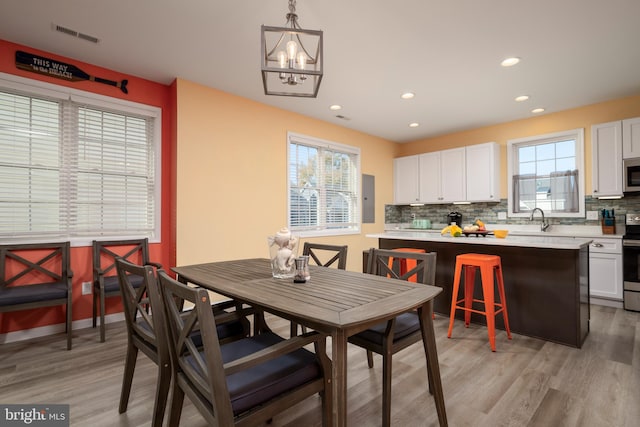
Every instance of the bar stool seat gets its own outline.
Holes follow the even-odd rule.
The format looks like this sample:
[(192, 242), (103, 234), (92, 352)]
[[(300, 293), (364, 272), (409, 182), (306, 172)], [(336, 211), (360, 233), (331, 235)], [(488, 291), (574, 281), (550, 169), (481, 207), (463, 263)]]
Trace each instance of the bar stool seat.
[[(500, 256), (495, 255), (470, 253), (456, 256), (456, 263), (455, 268), (448, 338), (451, 338), (456, 310), (463, 310), (465, 314), (465, 326), (469, 327), (471, 312), (482, 314), (486, 317), (489, 341), (492, 351), (496, 351), (495, 340), (495, 318), (498, 314), (502, 313), (508, 339), (512, 339), (509, 326), (506, 300), (505, 295)], [(483, 295), (483, 300), (473, 298), (475, 278), (475, 271), (480, 270)], [(465, 271), (463, 297), (458, 299), (462, 269)], [(497, 281), (500, 302), (495, 302), (494, 287), (494, 275)], [(473, 309), (473, 303), (484, 303), (484, 311)]]

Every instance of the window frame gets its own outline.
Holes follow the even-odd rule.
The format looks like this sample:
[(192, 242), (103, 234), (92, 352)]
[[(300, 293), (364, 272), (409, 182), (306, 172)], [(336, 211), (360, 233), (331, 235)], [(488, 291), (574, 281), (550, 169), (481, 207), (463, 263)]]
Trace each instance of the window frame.
[(575, 146), (576, 168), (578, 171), (578, 212), (566, 212), (544, 211), (546, 218), (585, 218), (585, 175), (586, 171), (585, 167), (584, 146), (584, 128), (575, 129), (527, 137), (512, 139), (507, 141), (507, 163), (508, 205), (507, 216), (513, 218), (526, 218), (530, 217), (531, 213), (527, 212), (518, 213), (514, 212), (513, 181), (513, 176), (518, 172), (514, 170), (517, 163), (517, 149), (524, 146), (531, 146), (540, 145), (548, 143), (558, 142), (569, 139), (575, 139)]
[[(362, 205), (361, 198), (362, 194), (361, 183), (361, 152), (360, 148), (317, 138), (292, 132), (287, 132), (287, 187), (287, 223), (290, 230), (295, 234), (301, 237), (315, 237), (360, 234), (362, 225)], [(352, 208), (355, 216), (355, 227), (338, 229), (332, 228), (328, 228), (326, 223), (318, 225), (317, 229), (311, 230), (304, 230), (291, 225), (291, 182), (289, 178), (289, 171), (291, 155), (291, 144), (295, 144), (304, 145), (316, 148), (320, 150), (327, 149), (350, 155), (355, 156), (354, 187), (355, 194)], [(318, 205), (318, 212), (323, 208)]]
[(161, 243), (161, 233), (162, 215), (161, 206), (162, 184), (162, 108), (132, 101), (119, 99), (37, 80), (0, 72), (0, 90), (4, 90), (35, 98), (42, 98), (60, 101), (71, 101), (77, 104), (107, 112), (145, 117), (153, 119), (153, 133), (152, 137), (154, 178), (153, 204), (154, 218), (152, 231), (146, 235), (129, 233), (113, 234), (97, 234), (93, 236), (77, 236), (61, 233), (47, 237), (41, 234), (30, 236), (2, 237), (4, 241), (20, 243), (36, 243), (52, 240), (69, 240), (72, 246), (88, 246), (92, 244), (92, 240), (103, 239), (117, 240), (147, 237), (150, 243)]

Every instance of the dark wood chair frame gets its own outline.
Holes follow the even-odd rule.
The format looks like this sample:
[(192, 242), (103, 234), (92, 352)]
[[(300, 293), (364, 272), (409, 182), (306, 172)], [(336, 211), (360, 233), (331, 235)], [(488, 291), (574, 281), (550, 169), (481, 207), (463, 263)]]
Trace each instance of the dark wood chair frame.
[[(346, 268), (348, 245), (334, 245), (305, 242), (303, 246), (303, 255), (309, 256), (311, 261), (312, 259), (317, 266), (330, 267), (337, 261), (336, 267), (344, 271)], [(331, 252), (336, 252), (330, 259), (323, 261), (320, 255), (322, 251)]]
[[(120, 296), (120, 289), (108, 291), (105, 288), (105, 277), (116, 276), (116, 258), (122, 258), (131, 261), (135, 264), (148, 265), (157, 268), (161, 268), (160, 264), (149, 261), (148, 239), (119, 240), (103, 241), (93, 240), (93, 300), (92, 325), (95, 329), (97, 325), (98, 303), (99, 300), (100, 334), (100, 342), (105, 342), (105, 299), (111, 297)], [(130, 247), (125, 253), (120, 253), (116, 252), (116, 247)], [(136, 259), (139, 255), (140, 262)]]
[[(217, 338), (216, 325), (210, 305), (208, 292), (204, 288), (191, 287), (172, 279), (162, 270), (158, 275), (163, 294), (170, 339), (169, 345), (173, 371), (173, 388), (168, 427), (179, 426), (184, 396), (188, 396), (210, 426), (241, 426), (245, 427), (261, 425), (286, 409), (317, 393), (322, 395), (323, 426), (332, 425), (332, 409), (331, 362), (326, 354), (326, 335), (313, 332), (285, 340), (258, 352), (227, 363), (223, 363), (221, 345)], [(313, 344), (324, 376), (283, 393), (264, 404), (234, 416), (226, 381), (226, 377), (295, 351), (309, 344)], [(203, 340), (204, 352), (200, 352), (189, 337), (192, 327), (199, 325)], [(179, 313), (180, 300), (189, 301), (195, 305), (188, 318)], [(191, 358), (190, 362), (185, 359), (185, 354)], [(229, 315), (238, 314), (232, 311)]]
[[(130, 263), (121, 258), (115, 260), (127, 329), (127, 335), (128, 339), (124, 373), (119, 408), (119, 413), (124, 413), (127, 409), (139, 349), (158, 366), (158, 377), (151, 426), (156, 427), (162, 427), (172, 375), (167, 338), (166, 322), (163, 316), (163, 303), (157, 281), (156, 274), (153, 267), (149, 265), (142, 266)], [(142, 284), (135, 288), (131, 281), (132, 276), (143, 277)], [(151, 315), (147, 308), (151, 307)]]
[[(373, 352), (383, 356), (383, 388), (382, 399), (383, 415), (382, 426), (390, 426), (391, 402), (392, 355), (423, 339), (421, 333), (419, 316), (415, 314), (415, 331), (394, 341), (394, 334), (396, 327), (396, 318), (388, 321), (383, 331), (370, 329), (364, 332), (349, 337), (348, 341), (367, 350), (367, 357), (369, 369), (373, 367)], [(436, 252), (418, 253), (378, 249), (370, 249), (367, 273), (403, 280), (407, 280), (412, 276), (417, 275), (417, 282), (429, 285), (435, 285), (436, 259)], [(400, 274), (400, 264), (403, 259), (411, 259), (416, 261), (416, 266), (408, 270), (404, 274)], [(367, 334), (378, 334), (381, 345), (369, 339), (365, 338)], [(432, 378), (429, 376), (429, 391), (432, 391)], [(390, 257), (393, 257), (393, 262), (389, 263)]]
[[(33, 294), (28, 297), (32, 301), (9, 305), (0, 305), (0, 312), (9, 312), (61, 305), (66, 306), (66, 322), (65, 326), (67, 338), (67, 349), (71, 351), (72, 345), (72, 281), (73, 273), (70, 267), (70, 242), (56, 242), (58, 243), (18, 244), (0, 245), (0, 293), (9, 292), (11, 288), (18, 286), (30, 286)], [(52, 298), (42, 296), (47, 294), (47, 287), (56, 284), (66, 284), (66, 295), (60, 298), (50, 299)], [(51, 281), (44, 284), (39, 278), (36, 283), (25, 283), (26, 279), (32, 274), (39, 277), (47, 277)], [(13, 273), (8, 271), (7, 263), (13, 261), (21, 266), (18, 271), (10, 277), (6, 275)], [(27, 253), (33, 251), (43, 251), (42, 257), (34, 261)]]

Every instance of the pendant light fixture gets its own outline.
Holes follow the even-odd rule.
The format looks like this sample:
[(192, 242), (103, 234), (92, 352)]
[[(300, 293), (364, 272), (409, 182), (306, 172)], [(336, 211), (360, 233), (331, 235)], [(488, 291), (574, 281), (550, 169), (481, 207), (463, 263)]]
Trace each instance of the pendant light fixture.
[(265, 95), (305, 97), (316, 97), (323, 73), (323, 54), (322, 49), (323, 31), (302, 29), (298, 23), (298, 17), (295, 10), (296, 0), (289, 0), (289, 12), (286, 16), (287, 21), (284, 27), (261, 26), (261, 47), (262, 55), (261, 68)]

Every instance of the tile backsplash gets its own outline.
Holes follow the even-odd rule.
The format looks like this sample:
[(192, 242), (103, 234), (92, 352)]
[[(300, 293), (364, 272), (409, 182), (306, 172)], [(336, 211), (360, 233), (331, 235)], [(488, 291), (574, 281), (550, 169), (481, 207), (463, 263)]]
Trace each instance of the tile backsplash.
[[(507, 199), (503, 199), (498, 203), (473, 203), (469, 205), (429, 205), (419, 206), (397, 205), (385, 205), (385, 224), (410, 223), (414, 214), (416, 219), (428, 219), (434, 224), (442, 224), (447, 222), (447, 215), (453, 211), (461, 212), (464, 224), (470, 223), (477, 217), (488, 223), (519, 224), (530, 224), (529, 218), (509, 218), (502, 220), (498, 219), (498, 212), (507, 212), (508, 208)], [(599, 211), (603, 209), (615, 210), (616, 216), (616, 224), (622, 231), (625, 221), (624, 215), (628, 212), (640, 212), (640, 195), (624, 196), (622, 199), (606, 200), (595, 199), (590, 196), (585, 197), (585, 211)], [(599, 220), (586, 220), (586, 218), (553, 218), (548, 218), (549, 224), (574, 225), (600, 225)]]

